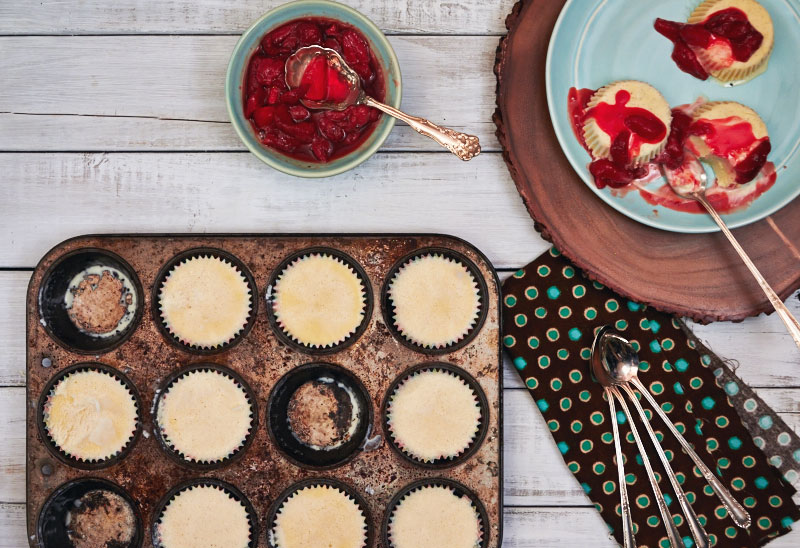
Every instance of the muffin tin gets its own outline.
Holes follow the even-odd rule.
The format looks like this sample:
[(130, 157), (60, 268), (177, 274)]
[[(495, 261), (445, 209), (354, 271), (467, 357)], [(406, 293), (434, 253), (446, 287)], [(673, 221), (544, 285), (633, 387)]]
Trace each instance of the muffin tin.
[[(500, 353), (499, 283), (491, 264), (478, 250), (462, 240), (442, 235), (105, 235), (73, 238), (58, 245), (41, 260), (31, 279), (27, 297), (27, 521), (31, 547), (69, 547), (62, 530), (44, 527), (68, 504), (64, 494), (106, 485), (134, 503), (139, 529), (132, 546), (152, 546), (152, 532), (160, 503), (174, 490), (193, 482), (224, 482), (236, 488), (253, 509), (259, 532), (253, 546), (267, 548), (275, 505), (293, 488), (311, 483), (337, 482), (356, 495), (369, 516), (369, 547), (388, 546), (384, 525), (391, 503), (421, 481), (451, 485), (472, 497), (485, 525), (481, 548), (499, 548), (502, 535), (502, 381)], [(244, 267), (247, 279), (258, 291), (249, 326), (236, 341), (212, 352), (180, 345), (165, 331), (153, 309), (155, 283), (173, 261), (197, 250), (228, 255)], [(159, 394), (175, 376), (189, 367), (226, 368), (252, 392), (256, 406), (255, 430), (235, 457), (209, 467), (192, 465), (171, 453), (156, 430), (154, 415)], [(53, 380), (70, 367), (108, 368), (129, 381), (139, 400), (141, 430), (124, 453), (91, 469), (65, 458), (50, 443), (41, 426), (41, 401)], [(480, 434), (466, 453), (455, 460), (422, 465), (395, 449), (385, 429), (383, 407), (394, 382), (416, 367), (455, 367), (479, 393), (483, 418)], [(294, 343), (277, 330), (268, 299), (276, 273), (295, 255), (321, 251), (350, 258), (367, 284), (367, 309), (362, 327), (344, 344), (323, 352)], [(428, 350), (408, 344), (388, 323), (384, 286), (394, 270), (415, 255), (428, 252), (445, 253), (465, 263), (478, 282), (484, 297), (480, 321), (466, 340), (445, 349)], [(61, 303), (52, 283), (75, 273), (65, 271), (63, 265), (109, 264), (125, 266), (141, 297), (134, 321), (122, 337), (99, 346), (91, 337), (61, 336), (53, 320)], [(333, 456), (299, 452), (273, 418), (287, 399), (288, 384), (313, 373), (340, 376), (367, 407), (352, 442), (338, 448)]]

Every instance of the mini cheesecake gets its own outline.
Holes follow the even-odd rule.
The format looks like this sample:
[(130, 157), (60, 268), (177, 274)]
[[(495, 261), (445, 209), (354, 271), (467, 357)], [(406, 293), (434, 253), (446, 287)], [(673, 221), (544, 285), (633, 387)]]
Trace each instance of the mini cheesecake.
[(693, 120), (688, 132), (687, 145), (697, 156), (710, 164), (714, 171), (719, 185), (724, 188), (746, 183), (754, 179), (764, 165), (771, 147), (766, 125), (756, 112), (747, 106), (734, 102), (709, 102), (696, 109), (693, 114)]
[[(705, 0), (693, 11), (688, 20), (688, 24), (701, 26), (709, 31), (712, 35), (705, 46), (692, 44), (692, 48), (701, 63), (713, 77), (724, 83), (747, 81), (762, 73), (767, 67), (768, 60), (774, 47), (774, 31), (771, 18), (766, 9), (754, 0)], [(726, 37), (727, 29), (742, 26), (744, 22), (749, 23), (748, 32), (741, 40)]]
[(464, 496), (458, 496), (451, 488), (433, 485), (413, 491), (404, 497), (395, 508), (390, 517), (388, 532), (391, 548), (475, 548), (480, 545), (483, 534), (479, 516), (470, 499)]
[(587, 147), (594, 159), (610, 159), (619, 167), (640, 165), (648, 162), (662, 151), (667, 141), (672, 116), (670, 106), (658, 90), (646, 83), (633, 80), (626, 80), (611, 83), (597, 90), (590, 98), (585, 112), (582, 130)]
[(274, 539), (273, 543), (276, 548), (316, 548), (325, 547), (348, 548), (363, 548), (366, 542), (366, 519), (355, 500), (339, 489), (326, 485), (318, 485), (301, 489), (292, 494), (281, 506), (277, 513), (272, 534)]

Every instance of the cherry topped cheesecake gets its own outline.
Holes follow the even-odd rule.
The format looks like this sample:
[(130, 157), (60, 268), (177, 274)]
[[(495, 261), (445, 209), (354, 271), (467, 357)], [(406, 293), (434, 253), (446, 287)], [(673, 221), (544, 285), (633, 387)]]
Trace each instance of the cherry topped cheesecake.
[(693, 11), (686, 24), (660, 19), (655, 20), (655, 29), (674, 43), (672, 58), (680, 69), (702, 80), (710, 76), (725, 84), (743, 83), (759, 75), (765, 70), (774, 45), (774, 32), (771, 18), (766, 9), (754, 0), (705, 0)]

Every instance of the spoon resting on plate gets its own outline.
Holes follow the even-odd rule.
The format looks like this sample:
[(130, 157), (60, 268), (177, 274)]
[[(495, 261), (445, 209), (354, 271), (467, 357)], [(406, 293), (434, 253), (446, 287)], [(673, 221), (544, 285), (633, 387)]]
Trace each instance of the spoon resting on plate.
[(287, 59), (285, 66), (286, 82), (291, 89), (308, 86), (306, 93), (300, 100), (307, 108), (321, 110), (343, 110), (352, 105), (363, 104), (374, 108), (405, 122), (417, 132), (432, 139), (449, 150), (458, 157), (465, 161), (472, 159), (480, 153), (481, 148), (477, 137), (437, 125), (426, 119), (406, 114), (367, 95), (364, 90), (359, 76), (335, 50), (318, 46), (308, 46), (299, 49)]
[(736, 251), (767, 297), (789, 332), (796, 345), (800, 348), (800, 323), (791, 313), (763, 276), (707, 198), (706, 189), (708, 182), (704, 168), (697, 157), (686, 151), (689, 161), (684, 163), (680, 168), (673, 170), (661, 165), (662, 172), (671, 189), (680, 197), (696, 201), (701, 204), (716, 223)]

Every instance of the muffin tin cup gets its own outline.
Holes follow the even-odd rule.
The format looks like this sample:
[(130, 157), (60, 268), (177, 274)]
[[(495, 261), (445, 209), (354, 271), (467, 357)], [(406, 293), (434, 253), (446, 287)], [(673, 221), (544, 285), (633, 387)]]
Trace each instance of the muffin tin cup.
[(66, 524), (66, 514), (74, 507), (73, 503), (87, 493), (94, 490), (105, 490), (116, 494), (123, 498), (130, 506), (133, 512), (135, 520), (135, 529), (133, 537), (129, 543), (118, 548), (139, 548), (143, 545), (144, 537), (144, 525), (138, 506), (130, 495), (122, 488), (116, 484), (101, 478), (86, 477), (64, 483), (53, 491), (40, 510), (36, 523), (39, 545), (43, 548), (71, 548), (75, 546), (68, 536)]
[[(131, 452), (141, 436), (142, 430), (142, 408), (140, 395), (135, 386), (128, 377), (119, 371), (104, 364), (93, 362), (84, 362), (67, 367), (48, 381), (43, 390), (37, 405), (37, 426), (41, 437), (50, 453), (63, 463), (82, 470), (97, 470), (109, 467), (121, 461)], [(94, 371), (109, 374), (123, 384), (133, 396), (137, 412), (136, 427), (126, 445), (119, 451), (110, 457), (102, 460), (84, 460), (69, 455), (56, 444), (47, 430), (44, 419), (44, 409), (53, 390), (57, 384), (71, 374), (84, 371)]]
[[(90, 354), (95, 355), (108, 352), (121, 345), (130, 337), (137, 328), (141, 320), (144, 307), (144, 293), (140, 280), (133, 268), (120, 256), (110, 251), (93, 247), (75, 249), (61, 256), (46, 270), (38, 290), (38, 305), (40, 321), (46, 332), (59, 344), (68, 350), (80, 354)], [(136, 294), (137, 307), (129, 324), (117, 333), (103, 337), (90, 335), (75, 325), (69, 317), (65, 304), (65, 297), (73, 278), (87, 268), (93, 266), (109, 267), (121, 272), (128, 278)]]
[[(466, 371), (454, 365), (440, 362), (426, 362), (409, 368), (405, 371), (392, 382), (385, 394), (381, 409), (381, 419), (385, 436), (391, 448), (405, 460), (417, 466), (429, 469), (443, 470), (463, 463), (472, 457), (480, 448), (487, 434), (489, 422), (489, 408), (488, 401), (478, 382)], [(391, 431), (388, 419), (388, 409), (390, 400), (397, 388), (411, 376), (420, 371), (442, 370), (453, 374), (466, 383), (476, 396), (480, 410), (480, 421), (478, 430), (469, 445), (460, 453), (453, 457), (445, 457), (430, 461), (424, 461), (404, 451), (398, 444)]]
[[(269, 396), (266, 421), (270, 439), (286, 458), (296, 465), (304, 468), (320, 470), (338, 467), (352, 459), (363, 449), (363, 445), (371, 430), (374, 416), (368, 391), (359, 379), (351, 372), (342, 367), (328, 363), (319, 362), (306, 364), (295, 368), (278, 380)], [(292, 432), (288, 420), (288, 405), (294, 392), (305, 383), (324, 377), (332, 378), (351, 389), (361, 409), (361, 417), (352, 438), (339, 447), (330, 450), (312, 448), (299, 441)]]
[(259, 541), (259, 524), (258, 515), (249, 499), (237, 488), (229, 483), (215, 478), (196, 478), (178, 484), (168, 491), (155, 507), (151, 520), (150, 532), (153, 548), (167, 548), (160, 543), (158, 529), (163, 512), (171, 501), (179, 494), (189, 488), (199, 486), (209, 486), (221, 489), (243, 504), (246, 510), (250, 527), (250, 540), (247, 548), (257, 548)]
[[(448, 354), (461, 349), (471, 343), (480, 331), (488, 315), (488, 288), (484, 277), (477, 266), (472, 261), (462, 254), (451, 249), (440, 247), (427, 247), (418, 249), (408, 254), (396, 262), (388, 272), (381, 290), (381, 306), (385, 324), (396, 339), (405, 346), (413, 350), (430, 356)], [(401, 268), (414, 259), (433, 255), (438, 255), (458, 262), (467, 268), (478, 286), (479, 296), (479, 310), (478, 317), (466, 335), (454, 343), (440, 347), (428, 347), (413, 342), (400, 331), (395, 324), (394, 317), (394, 308), (389, 293), (390, 287), (395, 276)]]
[(365, 518), (366, 530), (366, 539), (363, 547), (368, 547), (373, 545), (375, 534), (372, 517), (367, 504), (363, 497), (347, 484), (332, 478), (320, 477), (322, 478), (309, 478), (293, 484), (281, 493), (272, 504), (267, 514), (266, 529), (267, 548), (284, 548), (276, 544), (273, 532), (277, 515), (283, 504), (296, 492), (307, 487), (327, 486), (340, 490), (354, 500)]
[[(151, 308), (153, 320), (164, 338), (172, 345), (193, 354), (204, 355), (211, 355), (227, 351), (242, 341), (251, 330), (257, 317), (259, 292), (253, 275), (244, 263), (234, 255), (223, 250), (209, 247), (198, 247), (181, 252), (174, 256), (161, 268), (156, 276), (151, 295)], [(189, 259), (204, 256), (209, 256), (226, 261), (235, 267), (244, 277), (250, 291), (250, 310), (247, 321), (240, 331), (229, 341), (210, 348), (189, 344), (182, 341), (170, 331), (161, 315), (160, 308), (160, 292), (164, 282), (175, 267)]]
[[(154, 400), (152, 417), (154, 426), (153, 430), (159, 445), (167, 455), (171, 459), (179, 464), (198, 471), (208, 471), (224, 467), (241, 458), (252, 444), (259, 427), (259, 412), (257, 406), (257, 397), (248, 383), (236, 372), (226, 367), (211, 363), (204, 362), (183, 368), (167, 377), (158, 390)], [(173, 383), (192, 372), (207, 372), (211, 371), (220, 373), (233, 380), (244, 390), (251, 409), (251, 425), (245, 438), (237, 448), (225, 458), (209, 462), (190, 459), (185, 457), (165, 439), (164, 433), (158, 422), (158, 410), (164, 396)]]
[(478, 515), (480, 523), (481, 533), (479, 548), (487, 548), (489, 544), (489, 524), (488, 515), (482, 502), (470, 489), (458, 482), (447, 478), (431, 478), (416, 481), (408, 485), (401, 490), (392, 498), (387, 507), (381, 529), (381, 543), (384, 548), (393, 548), (394, 546), (391, 542), (389, 530), (393, 513), (402, 499), (410, 493), (423, 487), (436, 486), (450, 488), (457, 496), (466, 496), (471, 502)]
[[(345, 349), (357, 341), (367, 329), (371, 318), (374, 300), (373, 291), (367, 274), (357, 261), (342, 251), (327, 247), (310, 247), (293, 253), (286, 257), (273, 272), (270, 277), (265, 296), (267, 314), (270, 325), (280, 341), (293, 349), (303, 353), (318, 356), (330, 355)], [(362, 320), (358, 327), (343, 340), (333, 345), (324, 347), (316, 347), (307, 345), (294, 340), (281, 326), (274, 311), (274, 289), (280, 275), (297, 260), (314, 254), (323, 255), (328, 255), (340, 260), (354, 271), (362, 283), (364, 290), (364, 312)]]

